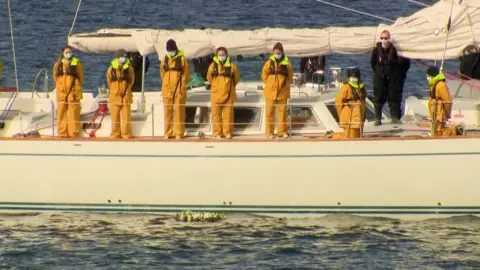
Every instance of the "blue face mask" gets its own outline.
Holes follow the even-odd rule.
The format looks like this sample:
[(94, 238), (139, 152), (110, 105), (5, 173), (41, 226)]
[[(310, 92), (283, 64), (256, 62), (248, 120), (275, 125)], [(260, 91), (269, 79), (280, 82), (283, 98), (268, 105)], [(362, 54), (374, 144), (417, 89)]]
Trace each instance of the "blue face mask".
[(274, 54), (276, 59), (279, 60), (282, 58), (282, 54)]
[(225, 56), (221, 55), (223, 56), (218, 56), (218, 60), (221, 62), (227, 61), (226, 60), (226, 56)]
[(120, 57), (119, 60), (120, 63), (123, 64), (126, 62), (126, 57)]

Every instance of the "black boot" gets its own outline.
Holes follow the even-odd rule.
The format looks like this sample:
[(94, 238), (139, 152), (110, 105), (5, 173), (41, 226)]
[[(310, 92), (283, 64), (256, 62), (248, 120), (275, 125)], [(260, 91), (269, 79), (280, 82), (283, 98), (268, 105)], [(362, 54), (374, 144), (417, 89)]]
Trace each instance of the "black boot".
[(401, 123), (400, 118), (400, 106), (397, 104), (393, 103), (389, 103), (389, 107), (392, 121), (391, 119), (391, 123), (393, 124), (397, 124)]
[(379, 104), (375, 104), (375, 119), (374, 126), (379, 126), (383, 123), (381, 122), (382, 116), (382, 108), (383, 106)]

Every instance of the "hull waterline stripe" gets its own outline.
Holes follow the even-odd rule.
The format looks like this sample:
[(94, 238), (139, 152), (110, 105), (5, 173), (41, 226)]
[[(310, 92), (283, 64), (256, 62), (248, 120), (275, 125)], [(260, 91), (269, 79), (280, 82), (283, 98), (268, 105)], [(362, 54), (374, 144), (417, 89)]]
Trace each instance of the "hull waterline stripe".
[(374, 154), (323, 154), (314, 155), (316, 154), (308, 155), (159, 155), (151, 154), (147, 155), (137, 154), (76, 154), (50, 153), (0, 153), (0, 156), (34, 157), (72, 157), (105, 158), (246, 158), (251, 159), (274, 158), (350, 158), (358, 158), (363, 157), (367, 158), (376, 157), (405, 157), (428, 156), (471, 156), (480, 155), (480, 152), (445, 152), (443, 153), (396, 153)]
[[(280, 211), (262, 210), (230, 210), (224, 209), (227, 211), (220, 211), (224, 213), (239, 214), (303, 214), (307, 215), (318, 214), (366, 214), (373, 215), (371, 214), (388, 215), (480, 215), (480, 211), (470, 211), (466, 212), (460, 211), (330, 211), (326, 210), (322, 211), (307, 211), (303, 210), (297, 211), (286, 211), (278, 210)], [(177, 213), (182, 212), (176, 209), (112, 209), (104, 208), (106, 209), (94, 208), (67, 208), (45, 207), (38, 208), (32, 207), (0, 207), (0, 210), (30, 211), (53, 211), (76, 212), (101, 212), (144, 213)], [(192, 211), (205, 211), (205, 209), (189, 209)]]
[(172, 208), (191, 209), (189, 208), (204, 209), (218, 208), (225, 209), (280, 209), (284, 210), (289, 209), (335, 209), (339, 211), (347, 209), (364, 209), (394, 210), (437, 210), (441, 209), (456, 210), (480, 210), (480, 206), (330, 206), (326, 206), (316, 205), (318, 206), (300, 205), (296, 206), (292, 205), (215, 205), (202, 205), (196, 204), (192, 205), (170, 204), (141, 204), (103, 203), (48, 203), (26, 202), (0, 202), (0, 207), (5, 206), (35, 206), (64, 207), (94, 207), (117, 208)]

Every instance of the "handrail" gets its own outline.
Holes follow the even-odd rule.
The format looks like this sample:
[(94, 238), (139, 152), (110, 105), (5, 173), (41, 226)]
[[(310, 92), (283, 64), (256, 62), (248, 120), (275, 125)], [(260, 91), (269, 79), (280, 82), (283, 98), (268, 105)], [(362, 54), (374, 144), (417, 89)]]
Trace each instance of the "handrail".
[(293, 93), (297, 93), (300, 95), (298, 96), (305, 95), (307, 97), (309, 97), (308, 93), (304, 92), (299, 92), (301, 91), (297, 92), (291, 92), (291, 94)]
[(36, 88), (35, 87), (36, 84), (39, 77), (42, 73), (43, 72), (45, 73), (44, 80), (44, 92), (45, 96), (43, 97), (47, 98), (49, 97), (48, 94), (48, 70), (45, 68), (41, 68), (43, 69), (40, 69), (36, 76), (32, 86), (32, 95), (31, 97), (33, 100), (34, 96), (34, 92), (40, 99), (40, 97)]
[[(285, 108), (287, 115), (283, 125), (288, 126), (286, 137), (291, 138), (297, 134), (310, 134), (314, 129), (318, 132), (322, 132), (325, 130), (336, 130), (336, 126), (332, 125), (323, 125), (326, 123), (322, 119), (315, 114), (315, 111), (293, 110), (297, 105), (288, 100)], [(212, 119), (213, 115), (206, 111), (202, 112), (197, 109), (194, 119), (190, 113), (189, 120), (185, 119), (181, 124), (185, 125), (185, 131), (191, 136), (193, 133), (198, 131), (199, 137), (206, 137), (203, 133), (206, 129), (209, 133), (217, 122)], [(263, 115), (261, 111), (255, 111), (253, 115), (249, 112), (239, 119), (234, 119), (233, 123), (235, 132), (237, 125), (242, 132), (246, 130), (255, 131), (252, 133), (245, 133), (245, 136), (256, 135), (260, 135), (264, 121), (271, 121), (268, 119), (258, 121), (260, 116)], [(135, 118), (129, 123), (148, 121), (148, 114), (150, 114), (150, 123), (144, 122), (143, 126), (151, 125), (151, 130), (142, 132), (141, 137), (150, 137), (154, 139), (159, 136), (156, 133), (157, 128), (164, 124), (164, 121), (157, 122), (157, 116), (155, 112), (162, 102), (148, 103), (147, 107), (151, 110), (146, 114), (142, 114), (141, 120), (135, 120)], [(34, 129), (37, 131), (51, 129), (51, 136), (56, 138), (56, 114), (55, 101), (49, 99), (50, 105), (51, 117), (49, 125), (49, 119), (43, 118), (41, 122), (33, 123)], [(102, 124), (103, 116), (100, 120), (100, 122), (96, 121), (97, 112), (101, 111), (99, 106), (96, 111), (90, 111), (81, 115), (84, 116), (94, 114), (90, 124), (95, 130), (99, 130), (100, 126), (106, 126)], [(364, 132), (363, 125), (366, 119), (358, 120), (351, 119), (347, 121), (342, 121), (343, 123), (360, 124), (361, 136)], [(77, 120), (84, 125), (81, 129), (87, 131), (89, 125), (85, 126), (85, 118)], [(356, 106), (360, 105), (359, 103), (345, 102), (343, 104), (349, 106)], [(277, 118), (266, 124), (277, 124), (280, 119)], [(272, 106), (284, 106), (286, 105), (276, 104)], [(111, 105), (117, 105), (122, 103), (117, 104), (108, 102)], [(42, 135), (47, 135), (48, 130)], [(225, 106), (236, 106), (233, 104)], [(199, 119), (195, 116), (201, 115)], [(244, 135), (235, 135), (239, 137)], [(107, 110), (105, 116), (109, 111)]]
[(52, 132), (52, 137), (55, 137), (55, 116), (56, 114), (55, 105), (53, 101), (54, 100), (50, 100), (51, 117), (52, 122), (51, 126)]

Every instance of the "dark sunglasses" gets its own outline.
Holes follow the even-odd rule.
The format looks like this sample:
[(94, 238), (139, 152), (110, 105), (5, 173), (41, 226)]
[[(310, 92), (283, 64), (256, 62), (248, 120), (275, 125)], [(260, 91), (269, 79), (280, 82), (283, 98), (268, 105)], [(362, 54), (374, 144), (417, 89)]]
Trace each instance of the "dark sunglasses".
[(380, 37), (381, 40), (388, 40), (389, 38), (384, 37)]

